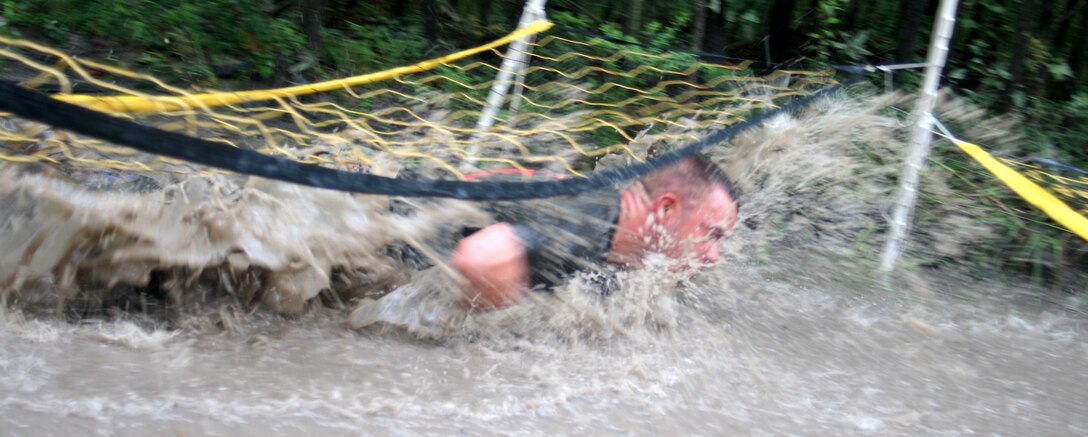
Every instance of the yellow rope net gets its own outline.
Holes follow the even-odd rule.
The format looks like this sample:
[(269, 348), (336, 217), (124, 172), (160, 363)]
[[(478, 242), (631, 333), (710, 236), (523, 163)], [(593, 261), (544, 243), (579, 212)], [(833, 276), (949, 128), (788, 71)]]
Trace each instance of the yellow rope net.
[[(344, 79), (265, 90), (237, 91), (194, 90), (172, 85), (153, 76), (102, 62), (70, 56), (61, 51), (23, 40), (0, 38), (0, 58), (4, 79), (18, 81), (22, 86), (54, 93), (55, 98), (156, 127), (302, 162), (348, 170), (392, 174), (403, 172), (445, 178), (464, 178), (465, 169), (547, 168), (576, 176), (592, 170), (600, 157), (614, 155), (642, 161), (649, 148), (666, 149), (695, 140), (710, 130), (741, 121), (752, 111), (770, 108), (834, 82), (831, 71), (776, 71), (760, 75), (747, 63), (710, 63), (690, 54), (639, 48), (592, 37), (564, 35), (542, 20), (488, 44), (409, 66)], [(0, 117), (0, 160), (71, 168), (166, 173), (207, 172), (206, 168), (149, 155), (10, 117)], [(480, 132), (475, 127), (505, 55), (505, 45), (516, 39), (532, 36), (528, 61), (491, 128)]]
[[(669, 149), (696, 140), (711, 131), (743, 120), (756, 111), (772, 108), (836, 82), (832, 70), (800, 70), (756, 71), (750, 62), (710, 62), (688, 53), (663, 51), (558, 31), (540, 20), (490, 43), (412, 65), (352, 77), (274, 89), (235, 91), (198, 90), (172, 85), (151, 75), (102, 62), (71, 56), (61, 51), (29, 41), (0, 37), (0, 78), (51, 93), (54, 98), (155, 127), (312, 164), (376, 174), (464, 179), (466, 171), (543, 168), (580, 176), (594, 169), (602, 157), (619, 156), (629, 163), (643, 160), (650, 149)], [(99, 180), (142, 174), (165, 175), (214, 171), (194, 164), (150, 155), (0, 114), (0, 160), (43, 166), (86, 181), (89, 172)], [(989, 169), (1005, 181), (1015, 179), (1019, 193), (1034, 205), (1059, 205), (1065, 226), (1088, 240), (1088, 176), (1063, 175), (1036, 163), (989, 157)], [(506, 46), (519, 38), (531, 38), (523, 68), (513, 72), (518, 79), (490, 128), (479, 131), (476, 126), (506, 55)]]

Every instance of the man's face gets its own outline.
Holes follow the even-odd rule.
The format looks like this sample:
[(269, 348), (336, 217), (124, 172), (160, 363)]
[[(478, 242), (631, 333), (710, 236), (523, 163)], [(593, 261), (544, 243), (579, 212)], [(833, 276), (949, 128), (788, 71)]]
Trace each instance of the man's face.
[(720, 242), (730, 235), (735, 224), (737, 215), (737, 206), (724, 189), (716, 188), (698, 200), (685, 202), (678, 199), (674, 202), (659, 197), (656, 210), (658, 227), (656, 250), (672, 259), (679, 261), (670, 271), (683, 271), (692, 267), (701, 268), (719, 262)]

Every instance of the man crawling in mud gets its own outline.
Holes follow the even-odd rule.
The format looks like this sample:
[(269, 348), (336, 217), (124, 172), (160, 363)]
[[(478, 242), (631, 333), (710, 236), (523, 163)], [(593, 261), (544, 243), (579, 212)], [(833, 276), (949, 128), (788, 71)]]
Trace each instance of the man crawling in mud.
[(480, 311), (494, 310), (515, 304), (530, 291), (556, 285), (572, 272), (606, 263), (625, 269), (641, 269), (648, 254), (659, 253), (673, 261), (669, 270), (678, 272), (694, 268), (698, 269), (718, 262), (720, 242), (730, 234), (735, 224), (739, 208), (736, 190), (723, 170), (704, 156), (693, 156), (650, 174), (618, 191), (602, 190), (547, 202), (544, 208), (526, 208), (513, 204), (501, 205), (494, 209), (499, 222), (471, 232), (456, 245), (449, 264), (465, 277), (463, 301), (470, 308)]

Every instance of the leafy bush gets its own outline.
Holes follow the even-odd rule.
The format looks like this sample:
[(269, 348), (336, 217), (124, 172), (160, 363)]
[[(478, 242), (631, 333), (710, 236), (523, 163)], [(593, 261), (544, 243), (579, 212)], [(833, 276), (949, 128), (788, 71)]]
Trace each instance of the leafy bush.
[(378, 71), (397, 66), (408, 65), (422, 60), (429, 44), (424, 35), (421, 27), (399, 22), (392, 22), (385, 24), (361, 25), (349, 22), (346, 30), (332, 29), (325, 29), (325, 55), (331, 60), (332, 66), (336, 71), (348, 74), (358, 74), (363, 72)]
[(842, 63), (857, 64), (864, 63), (867, 58), (872, 55), (869, 49), (869, 32), (864, 30), (855, 32), (843, 30), (841, 16), (844, 12), (844, 0), (820, 0), (818, 4), (816, 18), (819, 22), (817, 29), (809, 33), (810, 42), (804, 49), (806, 55), (820, 60), (824, 63)]
[(271, 9), (271, 1), (206, 0), (198, 2), (182, 0), (25, 0), (15, 2), (10, 0), (4, 4), (5, 19), (12, 25), (34, 30), (55, 44), (65, 45), (77, 33), (131, 46), (144, 53), (138, 59), (155, 73), (171, 72), (185, 80), (212, 80), (209, 67), (219, 64), (242, 62), (247, 65), (243, 72), (255, 77), (268, 78), (274, 73), (276, 56), (294, 57), (304, 47), (305, 39), (296, 25), (297, 15), (273, 17), (267, 11)]

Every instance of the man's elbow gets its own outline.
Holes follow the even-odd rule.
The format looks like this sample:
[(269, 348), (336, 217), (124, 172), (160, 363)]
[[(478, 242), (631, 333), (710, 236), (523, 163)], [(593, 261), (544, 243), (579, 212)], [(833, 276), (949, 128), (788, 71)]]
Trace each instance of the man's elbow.
[(459, 272), (463, 277), (471, 283), (474, 279), (484, 276), (483, 266), (479, 256), (468, 251), (463, 248), (462, 244), (458, 244), (455, 249), (450, 259), (449, 264), (452, 268)]
[(473, 309), (488, 310), (506, 307), (516, 303), (524, 294), (528, 286), (529, 273), (527, 255), (520, 239), (510, 224), (500, 223), (483, 229), (459, 242), (452, 255), (449, 264), (466, 278), (467, 282), (463, 288), (463, 302)]

